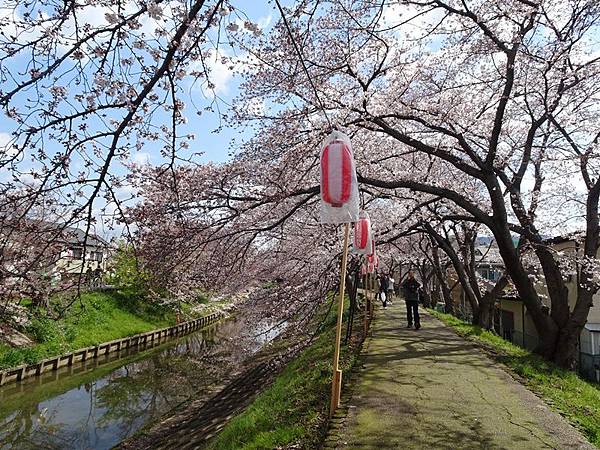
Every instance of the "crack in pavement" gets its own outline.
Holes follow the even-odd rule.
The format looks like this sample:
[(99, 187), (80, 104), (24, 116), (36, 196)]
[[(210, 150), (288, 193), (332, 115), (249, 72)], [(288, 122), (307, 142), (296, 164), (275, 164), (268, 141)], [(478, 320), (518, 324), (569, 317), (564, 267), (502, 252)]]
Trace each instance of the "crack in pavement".
[[(520, 392), (525, 389), (482, 353), (478, 347), (458, 336), (450, 329), (424, 312), (422, 329), (418, 331), (404, 329), (400, 316), (389, 309), (376, 317), (368, 345), (363, 351), (366, 363), (354, 388), (353, 411), (344, 427), (342, 448), (364, 449), (383, 448), (439, 448), (464, 449), (485, 448), (489, 450), (512, 449), (573, 448), (573, 442), (584, 442), (582, 448), (588, 448), (582, 436), (555, 413), (552, 420), (540, 416)], [(553, 427), (558, 425), (560, 432), (555, 433)]]

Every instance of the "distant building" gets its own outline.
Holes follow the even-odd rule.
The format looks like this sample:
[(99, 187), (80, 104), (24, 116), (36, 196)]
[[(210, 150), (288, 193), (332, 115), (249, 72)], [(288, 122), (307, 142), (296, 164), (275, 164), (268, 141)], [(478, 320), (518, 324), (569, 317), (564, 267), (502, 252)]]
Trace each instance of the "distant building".
[[(515, 291), (508, 293), (497, 302), (497, 319), (495, 325), (496, 331), (506, 339), (525, 348), (532, 350), (538, 345), (538, 335), (533, 321), (524, 304)], [(579, 372), (588, 379), (600, 382), (600, 294), (595, 294), (593, 305), (590, 309), (586, 325), (580, 334), (579, 349)], [(566, 255), (582, 255), (581, 245), (576, 235), (566, 237), (562, 236), (551, 238), (546, 241), (553, 249)], [(572, 311), (577, 299), (577, 288), (579, 276), (578, 269), (569, 275), (566, 282), (569, 294), (569, 306)], [(548, 299), (547, 287), (541, 284), (536, 286), (536, 290), (542, 295), (543, 299)], [(551, 308), (550, 302), (546, 300), (545, 305), (549, 313)]]
[(107, 265), (110, 249), (109, 243), (96, 235), (91, 233), (86, 236), (85, 231), (77, 228), (69, 227), (64, 230), (61, 242), (62, 249), (55, 265), (54, 273), (59, 274), (61, 279), (78, 277), (81, 273), (86, 277), (86, 281), (90, 284), (98, 284), (101, 278), (107, 269)]
[(492, 242), (486, 245), (478, 245), (475, 247), (476, 261), (476, 268), (477, 274), (481, 276), (484, 279), (495, 283), (501, 277), (504, 272), (504, 263), (500, 255), (498, 247)]

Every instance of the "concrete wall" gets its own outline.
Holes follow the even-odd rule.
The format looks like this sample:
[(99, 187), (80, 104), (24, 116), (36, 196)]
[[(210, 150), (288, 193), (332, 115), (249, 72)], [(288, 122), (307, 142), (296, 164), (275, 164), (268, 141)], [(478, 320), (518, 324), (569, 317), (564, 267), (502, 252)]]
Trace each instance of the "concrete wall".
[[(65, 272), (71, 274), (78, 274), (83, 272), (84, 276), (88, 270), (93, 271), (99, 269), (106, 273), (108, 265), (109, 252), (105, 249), (99, 249), (93, 248), (87, 249), (85, 257), (85, 265), (83, 259), (74, 259), (69, 249), (62, 250), (60, 257), (56, 263), (56, 270), (59, 272)], [(103, 256), (101, 262), (91, 259), (91, 252), (102, 251)]]
[(145, 347), (149, 344), (160, 343), (171, 337), (185, 335), (217, 322), (224, 317), (224, 313), (214, 313), (210, 315), (170, 327), (139, 334), (108, 342), (95, 346), (81, 349), (55, 357), (44, 360), (34, 364), (25, 365), (0, 371), (0, 386), (11, 382), (15, 382), (50, 371), (55, 371), (62, 367), (71, 366), (75, 363), (84, 361), (114, 352), (118, 352), (140, 346)]

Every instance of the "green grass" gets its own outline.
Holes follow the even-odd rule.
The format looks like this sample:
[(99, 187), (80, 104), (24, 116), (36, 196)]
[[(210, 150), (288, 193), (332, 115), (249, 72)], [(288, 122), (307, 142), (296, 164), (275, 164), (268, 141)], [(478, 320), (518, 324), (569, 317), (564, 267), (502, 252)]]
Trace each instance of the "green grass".
[(12, 367), (25, 363), (34, 363), (42, 359), (77, 349), (171, 325), (175, 324), (175, 316), (173, 312), (164, 308), (149, 304), (126, 292), (96, 292), (83, 294), (81, 305), (78, 301), (70, 308), (62, 320), (54, 320), (41, 315), (32, 319), (26, 331), (37, 343), (31, 347), (13, 348), (0, 344), (0, 369)]
[[(268, 388), (242, 413), (230, 421), (214, 440), (209, 444), (208, 449), (219, 450), (294, 448), (306, 449), (319, 447), (326, 431), (331, 388), (335, 314), (332, 310), (323, 325), (324, 329), (314, 342), (283, 370), (272, 385)], [(350, 369), (355, 363), (357, 355), (343, 346), (340, 361), (340, 368), (345, 371)]]
[(576, 373), (562, 369), (536, 355), (505, 340), (495, 334), (460, 320), (451, 315), (429, 310), (431, 314), (452, 327), (461, 335), (476, 342), (495, 353), (495, 358), (503, 363), (512, 371), (521, 377), (526, 385), (540, 396), (553, 408), (563, 415), (575, 426), (596, 446), (600, 446), (600, 387), (582, 379)]

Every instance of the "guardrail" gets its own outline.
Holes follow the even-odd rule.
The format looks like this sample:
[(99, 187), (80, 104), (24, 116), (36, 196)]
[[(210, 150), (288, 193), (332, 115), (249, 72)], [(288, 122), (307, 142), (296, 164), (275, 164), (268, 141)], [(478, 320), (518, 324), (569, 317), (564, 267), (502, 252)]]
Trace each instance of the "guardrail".
[(0, 371), (0, 387), (11, 382), (16, 382), (51, 371), (55, 371), (62, 367), (72, 366), (74, 363), (96, 358), (100, 356), (143, 345), (154, 344), (172, 337), (185, 335), (210, 325), (222, 319), (225, 315), (221, 311), (201, 318), (196, 319), (170, 327), (139, 334), (103, 343), (95, 346), (79, 349), (69, 353), (46, 359), (33, 364), (28, 364)]

